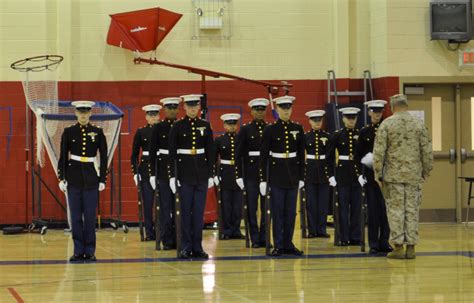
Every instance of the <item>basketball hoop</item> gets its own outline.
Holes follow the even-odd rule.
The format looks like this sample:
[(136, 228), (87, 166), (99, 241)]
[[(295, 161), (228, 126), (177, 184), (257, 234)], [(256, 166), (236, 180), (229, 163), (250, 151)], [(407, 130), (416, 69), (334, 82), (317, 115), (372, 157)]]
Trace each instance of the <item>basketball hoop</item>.
[(57, 55), (43, 55), (41, 56), (30, 57), (13, 62), (10, 66), (13, 69), (22, 72), (30, 72), (28, 71), (36, 72), (40, 72), (46, 70), (53, 71), (57, 69), (59, 65), (63, 60), (63, 56)]

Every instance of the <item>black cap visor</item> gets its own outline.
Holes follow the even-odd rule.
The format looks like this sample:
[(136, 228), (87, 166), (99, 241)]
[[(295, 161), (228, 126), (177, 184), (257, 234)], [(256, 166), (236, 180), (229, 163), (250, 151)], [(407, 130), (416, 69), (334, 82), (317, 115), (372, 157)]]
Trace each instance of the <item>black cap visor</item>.
[(253, 105), (252, 110), (259, 111), (264, 111), (266, 110), (266, 106), (258, 105), (259, 106), (254, 106)]
[(343, 114), (345, 115), (342, 115), (348, 119), (352, 120), (357, 118), (357, 114)]
[(91, 111), (91, 107), (76, 107), (76, 111), (83, 113), (86, 113)]
[(238, 120), (225, 120), (224, 123), (230, 125), (236, 125), (238, 122)]
[(174, 103), (170, 104), (163, 105), (166, 106), (164, 107), (169, 109), (171, 110), (176, 109), (178, 108), (178, 104)]
[(189, 106), (194, 107), (199, 105), (200, 101), (196, 100), (197, 101), (188, 101), (184, 103)]
[(285, 103), (281, 104), (276, 105), (282, 109), (290, 109), (292, 107), (292, 103)]

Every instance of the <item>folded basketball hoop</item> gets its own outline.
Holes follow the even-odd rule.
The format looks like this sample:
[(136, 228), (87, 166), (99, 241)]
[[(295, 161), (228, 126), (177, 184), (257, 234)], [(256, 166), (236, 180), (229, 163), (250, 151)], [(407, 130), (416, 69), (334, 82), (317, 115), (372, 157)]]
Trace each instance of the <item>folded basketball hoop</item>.
[(157, 47), (172, 29), (183, 15), (176, 13), (158, 7), (154, 8), (128, 12), (110, 15), (111, 21), (107, 38), (107, 43), (111, 45), (138, 52), (146, 52), (155, 50)]
[[(202, 89), (201, 93), (206, 96), (205, 80), (206, 76), (216, 78), (226, 78), (255, 84), (266, 87), (271, 101), (274, 93), (278, 93), (281, 88), (287, 95), (293, 84), (285, 82), (277, 83), (255, 80), (220, 72), (199, 68), (177, 64), (170, 63), (159, 60), (152, 54), (148, 60), (139, 56), (141, 52), (155, 51), (158, 46), (180, 19), (182, 15), (158, 7), (156, 8), (127, 12), (110, 15), (111, 19), (107, 40), (107, 44), (131, 50), (135, 53), (134, 64), (146, 63), (154, 65), (160, 65), (183, 70), (196, 74), (201, 75)], [(207, 110), (205, 101), (203, 101), (203, 113), (204, 118)], [(277, 114), (273, 107), (273, 102), (271, 102), (272, 111), (276, 120)]]

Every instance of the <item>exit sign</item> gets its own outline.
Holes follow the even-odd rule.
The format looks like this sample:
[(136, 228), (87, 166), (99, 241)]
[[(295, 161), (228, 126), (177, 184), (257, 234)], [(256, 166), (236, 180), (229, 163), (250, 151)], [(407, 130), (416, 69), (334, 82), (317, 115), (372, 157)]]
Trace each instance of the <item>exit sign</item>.
[(462, 67), (474, 67), (474, 49), (466, 49), (464, 50), (460, 50), (459, 53), (459, 66)]

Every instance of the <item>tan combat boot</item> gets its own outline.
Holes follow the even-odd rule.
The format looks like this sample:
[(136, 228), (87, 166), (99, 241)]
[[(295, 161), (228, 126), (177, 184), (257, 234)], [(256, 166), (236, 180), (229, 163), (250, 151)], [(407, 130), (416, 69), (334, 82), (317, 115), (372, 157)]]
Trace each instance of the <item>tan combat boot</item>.
[(406, 254), (406, 259), (414, 259), (416, 258), (415, 249), (415, 245), (407, 245)]
[(387, 258), (394, 259), (405, 259), (406, 255), (404, 250), (403, 245), (399, 244), (395, 244), (392, 252), (391, 252), (387, 254)]

